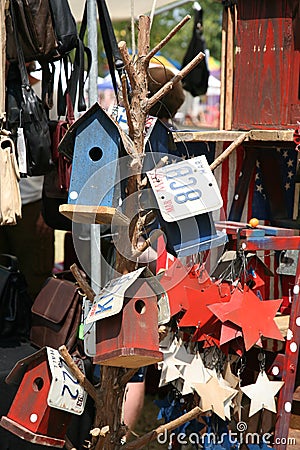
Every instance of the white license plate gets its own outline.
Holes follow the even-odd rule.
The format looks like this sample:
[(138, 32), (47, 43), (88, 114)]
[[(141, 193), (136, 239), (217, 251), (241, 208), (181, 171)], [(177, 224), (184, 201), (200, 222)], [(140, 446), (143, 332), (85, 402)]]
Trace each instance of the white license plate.
[(177, 163), (167, 165), (161, 168), (150, 170), (147, 175), (154, 193), (161, 213), (164, 220), (168, 222), (172, 222), (205, 213), (216, 210), (222, 207), (223, 203), (219, 188), (205, 156), (203, 155)]

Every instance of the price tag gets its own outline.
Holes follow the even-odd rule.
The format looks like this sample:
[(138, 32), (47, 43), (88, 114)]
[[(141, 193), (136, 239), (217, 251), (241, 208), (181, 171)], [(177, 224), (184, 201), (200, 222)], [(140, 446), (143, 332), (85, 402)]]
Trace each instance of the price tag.
[[(87, 394), (74, 376), (57, 350), (49, 347), (47, 347), (47, 352), (48, 360), (52, 376), (52, 379), (47, 400), (49, 406), (58, 409), (66, 411), (80, 416), (84, 411)], [(74, 361), (82, 372), (85, 373), (83, 361), (79, 358), (75, 358)]]
[(177, 163), (164, 166), (147, 172), (147, 175), (156, 198), (160, 211), (164, 220), (168, 222), (172, 222), (216, 210), (222, 207), (223, 203), (222, 198), (217, 183), (204, 154), (197, 157)]
[(86, 323), (88, 324), (104, 318), (106, 318), (116, 314), (120, 312), (122, 308), (124, 299), (124, 295), (127, 290), (137, 279), (141, 274), (145, 267), (139, 269), (117, 278), (109, 281), (95, 298), (91, 309), (86, 319)]

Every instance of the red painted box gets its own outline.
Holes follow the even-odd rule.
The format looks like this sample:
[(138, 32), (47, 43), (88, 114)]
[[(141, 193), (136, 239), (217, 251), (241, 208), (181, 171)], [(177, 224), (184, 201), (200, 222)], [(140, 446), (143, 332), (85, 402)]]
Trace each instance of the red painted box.
[(233, 124), (232, 129), (246, 129), (261, 128), (276, 129), (295, 128), (300, 117), (300, 11), (299, 0), (239, 0), (238, 4), (236, 40), (236, 50), (234, 70)]
[(162, 354), (159, 350), (158, 319), (158, 313), (157, 296), (148, 283), (142, 279), (138, 279), (130, 287), (125, 294), (123, 307), (120, 312), (116, 314), (98, 321), (96, 331), (96, 354), (93, 359), (96, 364), (133, 368), (138, 368), (142, 366), (150, 365), (162, 360)]

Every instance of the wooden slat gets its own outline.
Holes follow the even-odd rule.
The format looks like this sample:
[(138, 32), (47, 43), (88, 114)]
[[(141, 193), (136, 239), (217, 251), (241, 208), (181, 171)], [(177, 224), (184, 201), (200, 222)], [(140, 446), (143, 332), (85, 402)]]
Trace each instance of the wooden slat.
[(116, 225), (124, 226), (128, 227), (130, 222), (128, 218), (113, 207), (95, 206), (80, 205), (62, 204), (59, 209), (60, 213), (76, 223), (101, 224), (110, 224), (114, 218)]
[[(265, 234), (268, 236), (295, 236), (295, 229), (273, 227), (271, 226), (258, 225), (255, 229), (260, 229), (264, 230)], [(240, 228), (247, 227), (248, 224), (244, 223), (245, 222), (227, 221), (220, 221), (215, 223), (215, 225), (217, 229), (221, 230), (225, 228), (227, 230), (236, 230)]]
[(233, 93), (234, 59), (234, 38), (235, 32), (234, 28), (236, 9), (233, 5), (233, 11), (228, 6), (227, 21), (227, 30), (226, 53), (226, 77), (225, 84), (226, 82), (225, 103), (225, 112), (224, 127), (227, 131), (232, 129), (233, 107)]
[[(175, 142), (180, 142), (184, 141), (189, 142), (204, 142), (208, 141), (219, 142), (230, 142), (235, 140), (245, 132), (243, 131), (230, 131), (222, 130), (200, 131), (192, 131), (178, 130), (172, 133)], [(245, 141), (252, 141), (275, 142), (293, 142), (293, 138), (294, 130), (260, 130), (254, 129), (249, 131)]]

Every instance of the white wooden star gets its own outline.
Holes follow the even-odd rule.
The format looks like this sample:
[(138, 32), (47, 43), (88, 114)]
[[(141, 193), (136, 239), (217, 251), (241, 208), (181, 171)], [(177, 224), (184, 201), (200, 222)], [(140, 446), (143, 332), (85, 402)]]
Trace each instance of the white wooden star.
[(282, 387), (284, 383), (283, 381), (270, 381), (264, 371), (261, 371), (257, 378), (256, 383), (246, 386), (241, 387), (242, 392), (246, 394), (251, 400), (249, 415), (250, 417), (262, 409), (267, 409), (272, 412), (276, 413), (276, 409), (275, 396)]
[(234, 397), (238, 394), (238, 390), (234, 389), (231, 387), (229, 382), (225, 380), (222, 376), (219, 376), (218, 379), (219, 384), (228, 390), (231, 394), (231, 395), (224, 403), (224, 407), (225, 417), (229, 420), (231, 420), (231, 407), (233, 407), (233, 401)]
[(161, 371), (161, 375), (160, 379), (159, 388), (177, 379), (183, 377), (179, 369), (183, 366), (190, 364), (194, 356), (188, 353), (185, 347), (181, 342), (176, 340), (175, 342), (173, 341), (168, 350), (163, 352), (164, 356), (164, 360), (158, 364), (158, 367)]
[(204, 366), (203, 361), (198, 351), (194, 356), (190, 364), (183, 366), (180, 370), (183, 380), (184, 380), (181, 392), (182, 395), (186, 395), (192, 393), (193, 389), (192, 384), (195, 383), (206, 383), (211, 377), (208, 371)]
[(193, 383), (193, 386), (200, 398), (199, 406), (203, 412), (212, 411), (217, 414), (220, 418), (224, 420), (226, 419), (225, 408), (225, 402), (232, 398), (232, 393), (226, 386), (226, 388), (220, 385), (218, 379), (212, 376), (206, 383)]

